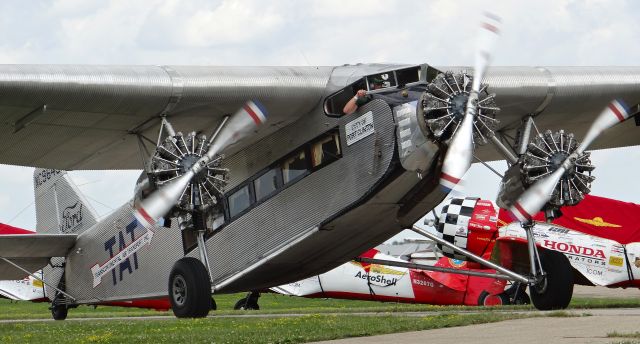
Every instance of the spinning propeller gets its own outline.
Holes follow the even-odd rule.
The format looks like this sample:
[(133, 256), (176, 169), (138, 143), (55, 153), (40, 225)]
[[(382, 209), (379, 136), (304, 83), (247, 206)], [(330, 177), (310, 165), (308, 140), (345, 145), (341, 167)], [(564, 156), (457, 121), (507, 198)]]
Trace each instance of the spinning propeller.
[(463, 121), (459, 126), (450, 142), (443, 164), (440, 180), (440, 184), (449, 191), (455, 187), (460, 181), (470, 166), (473, 158), (473, 136), (474, 118), (477, 112), (478, 106), (478, 98), (481, 91), (481, 82), (487, 69), (492, 57), (492, 52), (499, 33), (500, 18), (490, 13), (485, 13), (485, 20), (481, 25), (476, 49), (472, 87), (469, 93)]
[(546, 177), (542, 178), (537, 181), (522, 194), (509, 210), (513, 218), (523, 222), (529, 220), (549, 202), (553, 195), (557, 185), (565, 175), (577, 166), (578, 158), (597, 137), (605, 130), (629, 118), (630, 114), (629, 110), (625, 104), (620, 100), (614, 100), (605, 108), (594, 122), (585, 137), (583, 141), (559, 166), (556, 170)]
[[(180, 174), (164, 183), (140, 202), (134, 212), (134, 216), (146, 227), (152, 226), (161, 218), (170, 212), (172, 208), (178, 204), (190, 185), (197, 176), (208, 173), (209, 165), (218, 167), (219, 163), (216, 156), (233, 144), (250, 135), (252, 131), (266, 121), (266, 112), (260, 103), (256, 101), (248, 101), (244, 106), (231, 116), (224, 119), (208, 142), (208, 150), (188, 166), (184, 166)], [(185, 156), (191, 151), (186, 150)]]

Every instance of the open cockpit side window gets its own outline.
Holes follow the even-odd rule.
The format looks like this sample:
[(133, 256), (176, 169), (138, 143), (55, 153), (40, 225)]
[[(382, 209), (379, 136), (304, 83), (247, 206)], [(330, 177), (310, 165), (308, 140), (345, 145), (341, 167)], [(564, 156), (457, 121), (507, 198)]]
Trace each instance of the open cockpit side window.
[(336, 117), (344, 116), (343, 110), (349, 101), (357, 94), (358, 90), (364, 90), (371, 96), (375, 98), (372, 94), (377, 94), (398, 92), (407, 87), (421, 83), (425, 83), (425, 80), (430, 76), (433, 69), (424, 65), (405, 68), (368, 75), (361, 78), (340, 90), (332, 94), (325, 99), (324, 106), (325, 113), (329, 116)]

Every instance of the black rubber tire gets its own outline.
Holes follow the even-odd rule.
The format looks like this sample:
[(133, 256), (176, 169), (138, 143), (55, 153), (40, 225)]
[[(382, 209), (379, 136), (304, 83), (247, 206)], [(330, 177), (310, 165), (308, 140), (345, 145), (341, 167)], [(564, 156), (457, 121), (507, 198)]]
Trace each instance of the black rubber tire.
[[(488, 306), (488, 307), (504, 305), (509, 305), (510, 303), (510, 299), (507, 293), (505, 292), (495, 295), (491, 295), (486, 291), (482, 291), (478, 299), (478, 305), (481, 306)], [(486, 304), (486, 302), (491, 298), (498, 298), (493, 300), (499, 300), (500, 304)]]
[(211, 301), (210, 311), (211, 310), (217, 310), (217, 305), (214, 298), (212, 296)]
[(531, 300), (534, 306), (539, 310), (548, 310), (565, 309), (570, 303), (572, 296), (574, 283), (573, 278), (573, 270), (568, 260), (564, 254), (555, 251), (545, 250), (540, 252), (542, 267), (546, 274), (546, 280), (529, 288)]
[(248, 297), (246, 297), (239, 300), (238, 300), (234, 306), (234, 310), (260, 310), (259, 306), (257, 302), (252, 302), (248, 300)]
[(64, 305), (59, 305), (55, 306), (52, 306), (51, 309), (52, 318), (55, 320), (64, 320), (67, 318), (68, 312), (68, 308)]
[(199, 318), (207, 316), (212, 305), (211, 287), (207, 270), (199, 260), (191, 257), (184, 257), (176, 262), (173, 267), (170, 274), (168, 288), (168, 293), (174, 315), (179, 318)]

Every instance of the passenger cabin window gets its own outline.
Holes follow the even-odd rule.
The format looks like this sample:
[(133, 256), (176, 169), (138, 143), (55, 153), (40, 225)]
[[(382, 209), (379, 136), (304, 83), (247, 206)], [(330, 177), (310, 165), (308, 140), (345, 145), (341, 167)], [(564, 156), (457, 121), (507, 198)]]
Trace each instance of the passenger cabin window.
[(313, 168), (317, 168), (323, 166), (336, 160), (341, 156), (341, 152), (340, 141), (338, 133), (334, 133), (322, 138), (312, 143), (311, 148), (311, 160)]
[(308, 167), (306, 154), (304, 150), (297, 153), (289, 159), (285, 160), (282, 165), (283, 179), (284, 184), (288, 183), (303, 175), (308, 171)]
[(246, 209), (251, 205), (251, 197), (249, 188), (249, 184), (244, 186), (232, 194), (228, 197), (229, 213), (230, 217), (233, 217), (240, 213)]
[(256, 201), (260, 201), (264, 199), (276, 191), (279, 185), (279, 179), (280, 169), (271, 169), (254, 180), (254, 188), (256, 197)]

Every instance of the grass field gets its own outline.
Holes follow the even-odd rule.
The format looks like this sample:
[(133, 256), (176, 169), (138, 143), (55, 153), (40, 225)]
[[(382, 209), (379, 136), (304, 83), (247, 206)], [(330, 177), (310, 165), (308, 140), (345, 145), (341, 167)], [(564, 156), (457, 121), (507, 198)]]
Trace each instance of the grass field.
[[(492, 322), (540, 315), (505, 313), (500, 310), (533, 309), (529, 306), (510, 306), (498, 308), (487, 308), (456, 306), (413, 305), (364, 301), (321, 299), (308, 299), (271, 294), (264, 294), (260, 299), (261, 311), (232, 311), (233, 304), (245, 294), (216, 295), (218, 310), (209, 315), (248, 314), (275, 314), (276, 316), (265, 318), (244, 318), (210, 317), (206, 319), (169, 319), (69, 321), (57, 322), (21, 322), (0, 324), (0, 343), (27, 343), (53, 339), (57, 343), (115, 343), (136, 341), (140, 342), (241, 343), (294, 343), (378, 334), (420, 330)], [(41, 304), (0, 300), (0, 319), (50, 319), (48, 304)], [(152, 316), (170, 315), (172, 313), (116, 307), (97, 307), (82, 306), (69, 311), (69, 318)], [(577, 298), (572, 301), (571, 308), (640, 307), (640, 301), (632, 299), (593, 299)], [(392, 313), (409, 311), (438, 311), (436, 316), (412, 316), (396, 315)], [(364, 312), (367, 316), (340, 314), (338, 313)], [(294, 317), (277, 317), (283, 313), (301, 315)], [(558, 312), (550, 316), (567, 316), (568, 313)], [(484, 311), (480, 313), (465, 313), (480, 310)]]

